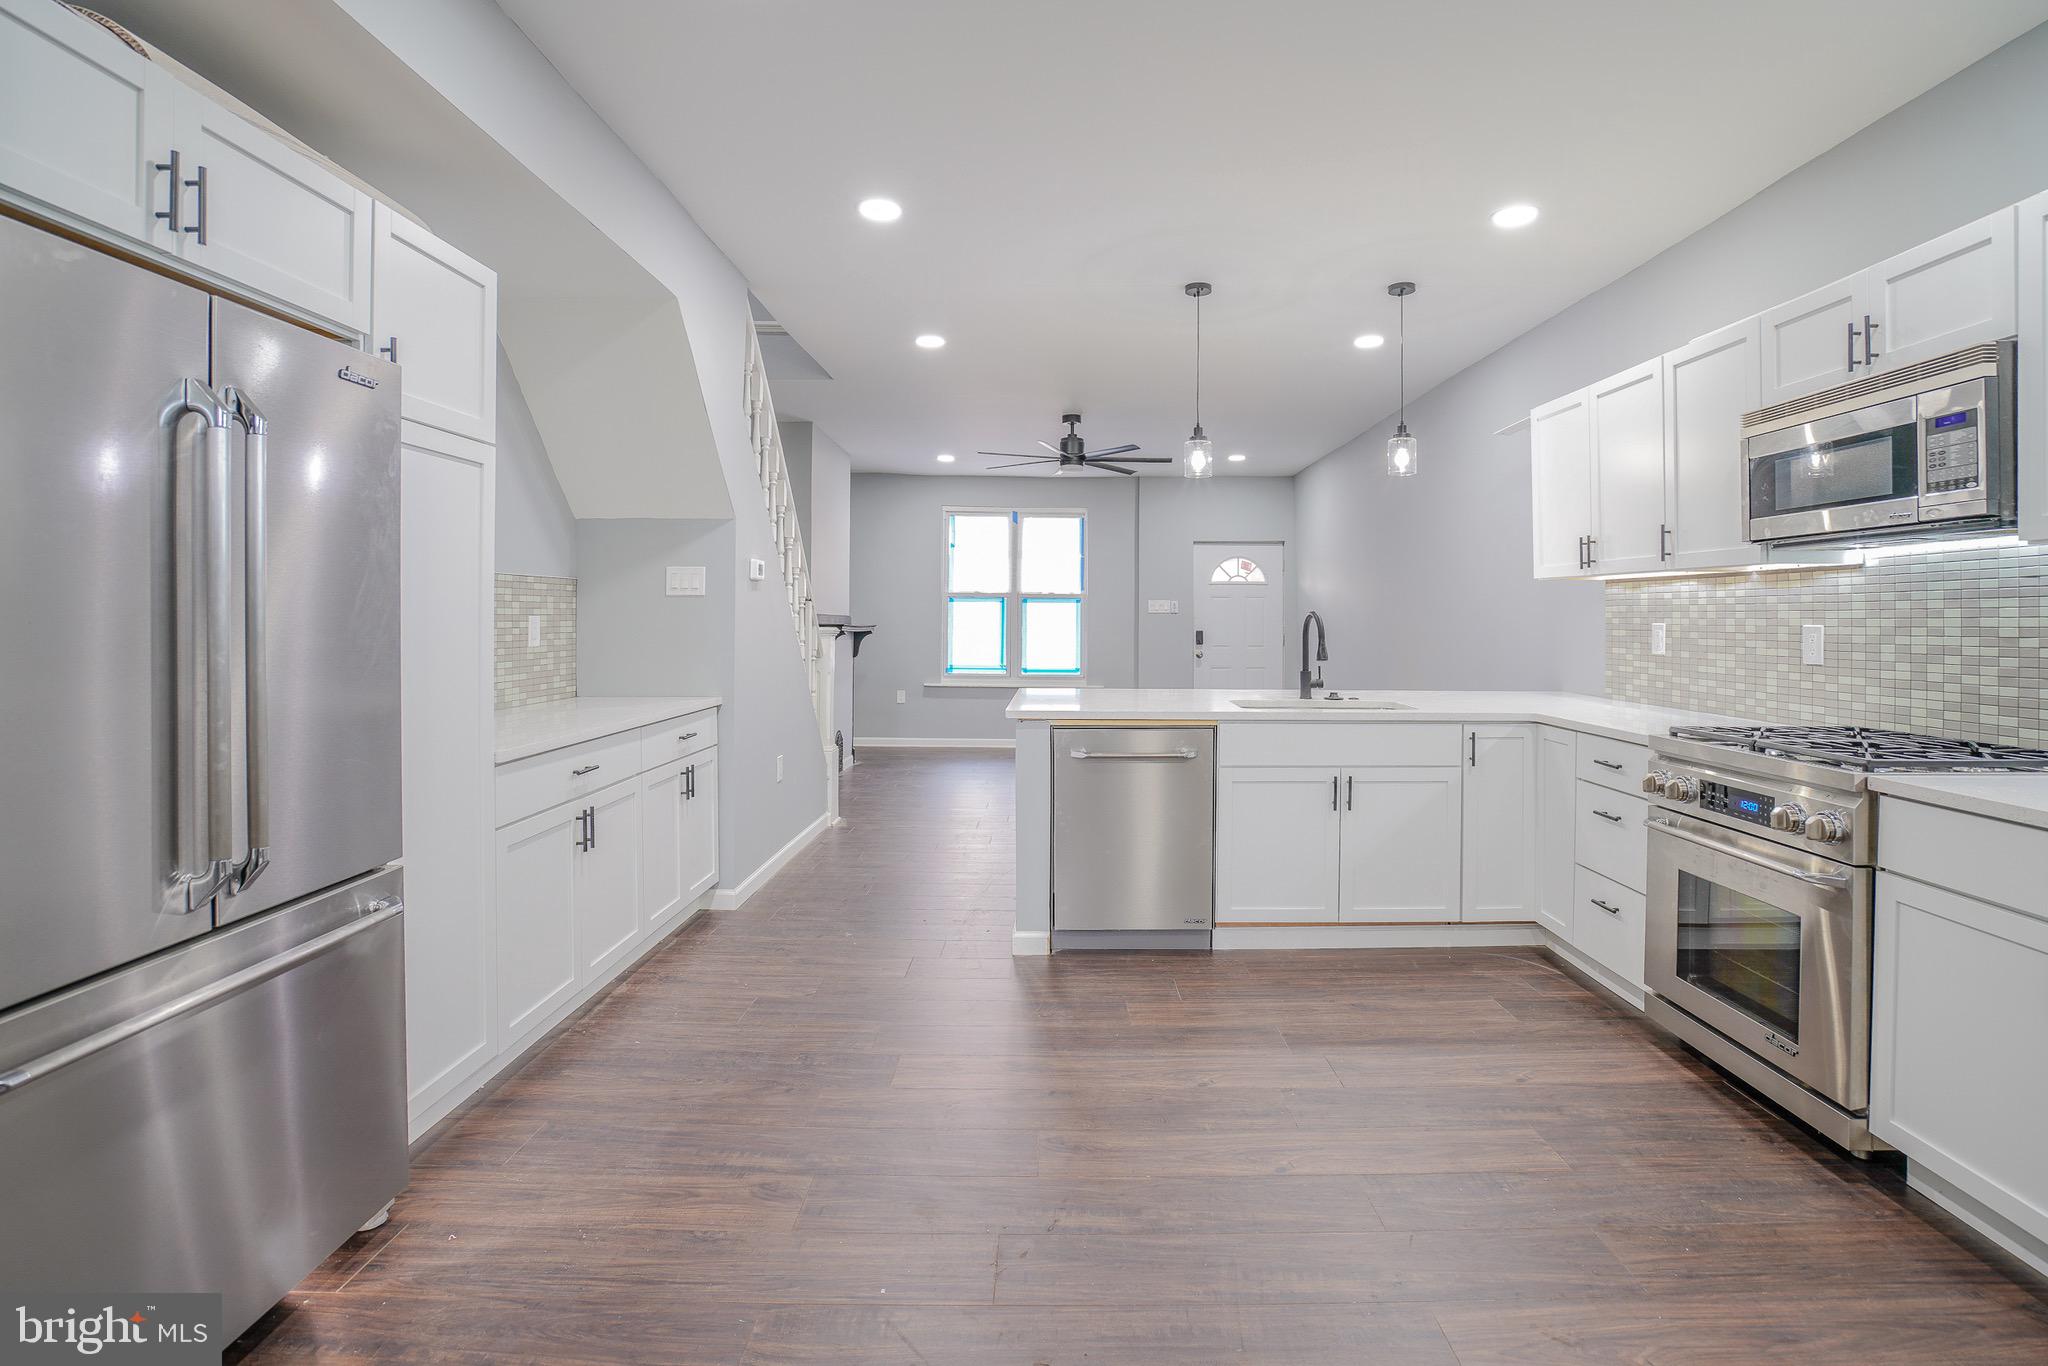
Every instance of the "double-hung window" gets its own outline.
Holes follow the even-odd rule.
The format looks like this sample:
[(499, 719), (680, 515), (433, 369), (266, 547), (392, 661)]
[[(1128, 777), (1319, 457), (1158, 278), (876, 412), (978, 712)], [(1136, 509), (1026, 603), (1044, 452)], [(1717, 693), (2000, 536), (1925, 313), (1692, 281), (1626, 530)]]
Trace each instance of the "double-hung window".
[(1031, 510), (948, 508), (945, 513), (944, 676), (950, 680), (1080, 681), (1084, 669), (1085, 517), (1079, 510)]

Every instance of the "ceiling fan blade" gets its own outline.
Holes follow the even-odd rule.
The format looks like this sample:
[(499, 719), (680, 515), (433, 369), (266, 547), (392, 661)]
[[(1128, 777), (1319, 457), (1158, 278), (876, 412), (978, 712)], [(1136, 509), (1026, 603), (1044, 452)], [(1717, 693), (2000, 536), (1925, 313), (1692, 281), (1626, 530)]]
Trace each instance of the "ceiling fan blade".
[(1041, 440), (1037, 443), (1056, 456), (1063, 454), (1059, 447)]
[(1038, 455), (1034, 453), (1002, 452), (983, 450), (975, 453), (987, 456), (1010, 458), (1024, 460), (1044, 460), (1056, 458)]
[(1137, 471), (1115, 464), (1100, 462), (1092, 459), (1087, 462), (1086, 468), (1103, 470), (1122, 475), (1134, 475)]
[(1021, 461), (1010, 464), (986, 467), (987, 470), (999, 470), (1019, 468), (1042, 468), (1041, 462), (1031, 461)]
[(1096, 451), (1089, 451), (1087, 456), (1092, 459), (1103, 456), (1114, 456), (1122, 453), (1136, 451), (1141, 448), (1137, 444), (1128, 443)]
[[(1176, 457), (1160, 457), (1124, 456), (1119, 458), (1120, 462), (1129, 464), (1144, 463), (1176, 463)], [(1096, 458), (1091, 454), (1089, 458), (1092, 462)]]

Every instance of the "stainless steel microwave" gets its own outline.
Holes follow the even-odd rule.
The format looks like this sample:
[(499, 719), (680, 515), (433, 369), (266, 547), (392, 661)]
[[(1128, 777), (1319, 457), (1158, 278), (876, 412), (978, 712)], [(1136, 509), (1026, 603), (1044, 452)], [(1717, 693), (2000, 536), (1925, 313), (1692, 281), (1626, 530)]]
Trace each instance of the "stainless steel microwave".
[(1868, 540), (1881, 537), (1943, 534), (2015, 524), (2016, 441), (2014, 399), (2015, 343), (2009, 340), (1982, 344), (1745, 415), (1743, 428), (1748, 540), (1759, 543)]

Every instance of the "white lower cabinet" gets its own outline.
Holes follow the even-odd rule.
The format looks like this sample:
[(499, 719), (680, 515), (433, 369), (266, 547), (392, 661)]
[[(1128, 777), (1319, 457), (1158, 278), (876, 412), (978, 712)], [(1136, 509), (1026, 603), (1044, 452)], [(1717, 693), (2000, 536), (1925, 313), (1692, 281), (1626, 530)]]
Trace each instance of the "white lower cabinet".
[(1581, 865), (1576, 869), (1571, 941), (1575, 949), (1640, 990), (1644, 978), (1646, 905), (1644, 894)]
[(1461, 919), (1465, 921), (1527, 921), (1535, 918), (1536, 777), (1538, 758), (1535, 728), (1526, 724), (1466, 726), (1466, 766), (1462, 778), (1462, 829), (1469, 838), (1462, 839)]
[(681, 840), (681, 870), (686, 904), (693, 904), (717, 885), (720, 871), (717, 760), (715, 750), (700, 753), (690, 764)]
[(641, 925), (641, 794), (638, 779), (616, 784), (595, 795), (586, 807), (584, 843), (578, 854), (574, 903), (579, 981), (589, 982), (619, 960), (635, 944)]
[(642, 776), (642, 858), (641, 897), (643, 926), (654, 930), (695, 903), (700, 896), (716, 884), (718, 873), (718, 838), (715, 754), (706, 753), (692, 760), (674, 760)]
[(1534, 918), (1539, 925), (1562, 938), (1570, 939), (1575, 891), (1576, 756), (1576, 733), (1548, 725), (1536, 730), (1535, 791), (1535, 887)]
[(1326, 924), (1338, 922), (1339, 772), (1333, 768), (1225, 767), (1218, 771), (1216, 901), (1216, 924)]
[(577, 980), (575, 906), (577, 862), (582, 838), (583, 806), (562, 805), (498, 831), (497, 870), (496, 963), (498, 1015), (504, 1041), (518, 1039), (573, 995)]
[(1915, 1173), (1932, 1175), (2040, 1242), (2048, 1243), (2048, 1162), (2043, 1161), (2043, 1135), (2048, 1133), (2048, 1071), (2039, 1063), (2039, 1042), (2048, 1038), (2048, 894), (2037, 903), (2045, 916), (2027, 914), (1881, 871), (1876, 900), (1870, 1124), (1873, 1133), (1906, 1154)]
[(1374, 768), (1348, 769), (1341, 775), (1345, 790), (1342, 816), (1339, 915), (1345, 923), (1451, 922), (1460, 919), (1461, 768)]

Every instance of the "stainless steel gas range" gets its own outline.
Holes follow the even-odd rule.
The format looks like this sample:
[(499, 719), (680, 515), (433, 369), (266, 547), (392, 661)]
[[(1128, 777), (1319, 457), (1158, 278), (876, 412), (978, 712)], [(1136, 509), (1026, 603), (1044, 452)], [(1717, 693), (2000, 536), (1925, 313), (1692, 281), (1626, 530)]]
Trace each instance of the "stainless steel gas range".
[(2048, 771), (2048, 752), (1853, 727), (1681, 727), (1655, 743), (1644, 789), (1650, 795), (1646, 978), (1650, 1018), (1827, 1138), (1858, 1156), (1883, 1147), (1868, 1131), (1871, 957), (1877, 803), (1865, 784), (1869, 772)]

